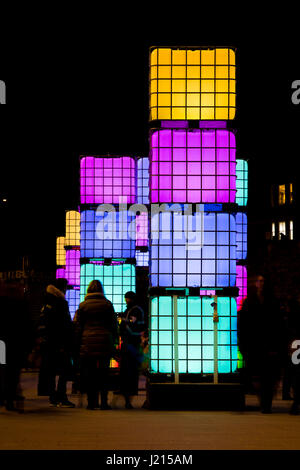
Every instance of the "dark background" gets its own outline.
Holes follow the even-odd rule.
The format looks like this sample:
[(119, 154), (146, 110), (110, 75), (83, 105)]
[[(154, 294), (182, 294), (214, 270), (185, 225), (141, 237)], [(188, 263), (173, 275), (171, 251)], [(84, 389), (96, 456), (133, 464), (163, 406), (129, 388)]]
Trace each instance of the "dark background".
[(116, 3), (108, 14), (104, 11), (76, 11), (78, 19), (73, 20), (72, 12), (34, 12), (39, 18), (32, 17), (33, 25), (21, 21), (22, 12), (11, 30), (3, 31), (1, 41), (0, 79), (7, 83), (7, 106), (0, 107), (0, 202), (5, 197), (8, 202), (0, 204), (0, 271), (20, 268), (22, 255), (29, 255), (33, 266), (41, 270), (55, 269), (55, 237), (64, 234), (65, 210), (77, 208), (79, 201), (79, 154), (123, 154), (148, 155), (148, 48), (153, 45), (228, 46), (237, 48), (237, 115), (231, 126), (237, 129), (238, 143), (238, 156), (249, 159), (250, 200), (260, 211), (264, 197), (263, 188), (267, 181), (295, 174), (297, 161), (300, 157), (299, 138), (300, 107), (291, 103), (291, 83), (300, 78), (299, 57), (300, 46), (296, 31), (299, 14), (294, 11), (278, 11), (275, 20), (274, 11), (268, 11), (263, 18), (259, 9), (235, 11), (236, 17), (232, 17), (233, 6), (227, 7), (227, 17), (213, 5), (207, 14), (187, 4), (177, 11), (176, 19), (168, 12), (163, 13), (158, 5), (153, 4), (142, 12), (126, 7), (123, 12)]

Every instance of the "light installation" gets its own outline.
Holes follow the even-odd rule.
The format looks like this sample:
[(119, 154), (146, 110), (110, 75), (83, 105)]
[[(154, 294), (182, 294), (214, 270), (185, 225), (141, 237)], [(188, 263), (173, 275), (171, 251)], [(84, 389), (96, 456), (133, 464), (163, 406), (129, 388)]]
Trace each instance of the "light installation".
[[(247, 163), (236, 159), (236, 142), (235, 133), (227, 128), (227, 121), (235, 118), (235, 51), (228, 48), (153, 48), (150, 52), (150, 129), (150, 203), (180, 206), (171, 213), (163, 212), (151, 218), (150, 243), (150, 328), (151, 334), (150, 349), (152, 374), (174, 374), (175, 385), (183, 374), (214, 374), (213, 381), (218, 383), (218, 373), (231, 374), (237, 370), (239, 357), (237, 342), (236, 324), (237, 312), (236, 300), (224, 291), (234, 293), (235, 286), (239, 288), (241, 298), (245, 289), (245, 272), (237, 263), (244, 262), (247, 256), (247, 217), (239, 208), (247, 205)], [(189, 215), (182, 214), (186, 203), (192, 206)], [(197, 296), (189, 295), (189, 289), (199, 288)], [(193, 234), (197, 235), (196, 242), (192, 243)], [(155, 295), (155, 289), (159, 289), (160, 295)]]
[[(236, 224), (234, 216), (226, 213), (210, 213), (191, 215), (184, 215), (168, 212), (164, 212), (152, 218), (151, 235), (151, 248), (150, 275), (152, 287), (199, 287), (203, 288), (228, 287), (235, 285), (236, 267)], [(185, 227), (189, 230), (186, 233)]]
[(211, 203), (235, 203), (236, 191), (236, 144), (235, 135), (226, 129), (162, 129), (153, 131), (150, 138), (151, 146), (151, 160), (150, 199), (152, 203), (165, 202), (192, 203), (196, 202)]
[(100, 204), (104, 203), (119, 204), (121, 197), (124, 202), (131, 204), (136, 202), (136, 162), (134, 158), (130, 157), (105, 157), (88, 156), (86, 157), (81, 157), (80, 164), (80, 198), (81, 204)]
[(228, 48), (202, 49), (195, 48), (154, 48), (150, 51), (150, 121), (157, 120), (234, 120), (236, 108), (236, 74), (235, 51)]
[[(177, 345), (179, 374), (196, 373), (212, 374), (214, 370), (214, 331), (212, 297), (198, 297), (188, 296), (175, 298), (171, 296), (162, 296), (151, 298), (151, 373), (175, 373), (175, 341)], [(217, 301), (219, 319), (218, 330), (218, 373), (230, 373), (235, 371), (237, 367), (237, 311), (235, 299), (220, 297)], [(177, 326), (175, 327), (174, 305), (175, 301), (177, 313)]]
[(81, 211), (81, 244), (80, 246), (82, 258), (135, 258), (136, 234), (135, 216), (126, 210), (122, 211), (117, 210), (113, 212), (106, 213), (95, 209), (90, 209)]
[(90, 260), (90, 264), (82, 264), (80, 277), (81, 281), (80, 288), (80, 298), (82, 302), (87, 292), (87, 288), (90, 282), (95, 279), (99, 280), (102, 283), (105, 295), (113, 304), (116, 312), (119, 313), (124, 312), (126, 305), (124, 296), (127, 291), (135, 291), (136, 283), (135, 266), (132, 264), (112, 264), (108, 265), (104, 264), (104, 260)]
[(56, 240), (56, 262), (57, 266), (65, 266), (66, 262), (65, 242), (65, 237), (57, 237)]
[[(195, 374), (213, 375), (214, 384), (218, 382), (218, 374), (234, 374), (243, 361), (237, 347), (237, 314), (247, 293), (247, 238), (248, 162), (236, 157), (236, 133), (228, 128), (228, 121), (234, 119), (236, 110), (236, 76), (235, 51), (229, 48), (155, 47), (150, 50), (150, 65), (149, 94), (150, 112), (149, 157), (138, 158), (126, 156), (82, 156), (80, 162), (80, 212), (66, 223), (65, 262), (59, 266), (72, 284), (67, 294), (72, 312), (79, 301), (83, 301), (89, 284), (93, 279), (99, 279), (103, 285), (106, 297), (112, 302), (117, 313), (125, 311), (124, 293), (136, 289), (136, 270), (149, 264), (150, 296), (150, 376), (157, 374), (173, 378), (176, 385), (184, 375)], [(144, 204), (149, 212), (149, 204), (177, 205), (177, 209), (163, 211), (150, 219), (144, 210), (138, 210), (136, 219), (129, 212), (125, 223), (120, 204)], [(106, 220), (98, 208), (99, 204), (111, 204), (115, 211)], [(187, 205), (192, 205), (187, 216), (184, 211)]]
[(65, 247), (70, 246), (80, 246), (80, 213), (77, 211), (67, 211), (66, 214), (66, 228), (65, 243)]

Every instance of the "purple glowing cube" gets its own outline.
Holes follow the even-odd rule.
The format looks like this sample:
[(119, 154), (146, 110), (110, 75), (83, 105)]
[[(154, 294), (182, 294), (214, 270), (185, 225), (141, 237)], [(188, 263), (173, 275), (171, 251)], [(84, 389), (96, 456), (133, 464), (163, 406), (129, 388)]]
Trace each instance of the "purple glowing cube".
[(236, 191), (236, 142), (235, 135), (227, 129), (166, 129), (152, 131), (150, 143), (151, 147), (150, 182), (150, 202), (157, 203), (234, 203)]
[(122, 201), (131, 204), (136, 202), (136, 163), (134, 158), (130, 157), (100, 157), (89, 156), (81, 158), (80, 165), (80, 191), (82, 204), (101, 204), (103, 203), (118, 204)]
[(69, 250), (66, 250), (66, 265), (65, 276), (68, 281), (69, 285), (74, 286), (80, 286), (80, 250), (78, 249), (73, 249)]
[(247, 269), (246, 267), (241, 265), (237, 265), (236, 270), (236, 285), (239, 289), (239, 295), (237, 298), (237, 306), (238, 312), (242, 307), (242, 305), (247, 296)]

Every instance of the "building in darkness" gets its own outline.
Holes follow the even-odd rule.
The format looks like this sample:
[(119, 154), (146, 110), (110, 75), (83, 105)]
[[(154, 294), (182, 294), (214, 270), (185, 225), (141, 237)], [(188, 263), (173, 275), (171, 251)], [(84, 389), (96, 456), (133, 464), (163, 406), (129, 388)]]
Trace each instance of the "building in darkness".
[(299, 177), (286, 174), (283, 168), (282, 175), (272, 175), (265, 183), (258, 186), (250, 183), (250, 188), (259, 193), (260, 197), (256, 196), (255, 201), (249, 208), (249, 275), (264, 273), (269, 278), (277, 296), (282, 299), (289, 297), (295, 297), (300, 295), (300, 249), (299, 194)]

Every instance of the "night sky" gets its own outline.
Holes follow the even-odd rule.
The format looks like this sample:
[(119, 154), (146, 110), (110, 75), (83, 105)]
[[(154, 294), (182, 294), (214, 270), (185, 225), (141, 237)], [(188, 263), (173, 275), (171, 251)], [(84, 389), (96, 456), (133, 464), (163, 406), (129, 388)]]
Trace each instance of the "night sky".
[(1, 158), (0, 199), (7, 198), (7, 203), (1, 203), (0, 270), (20, 268), (21, 255), (29, 254), (38, 270), (55, 269), (55, 237), (64, 234), (65, 209), (77, 209), (79, 201), (79, 155), (84, 154), (119, 154), (148, 155), (148, 49), (154, 45), (228, 46), (237, 48), (238, 81), (237, 94), (237, 118), (231, 125), (238, 130), (238, 156), (249, 158), (251, 190), (258, 204), (260, 191), (266, 179), (295, 173), (295, 160), (300, 158), (299, 139), (300, 107), (291, 103), (291, 83), (300, 78), (299, 61), (299, 40), (296, 36), (296, 25), (285, 30), (276, 22), (253, 21), (244, 27), (246, 10), (240, 18), (240, 32), (231, 32), (230, 24), (224, 24), (224, 33), (213, 26), (203, 29), (203, 19), (194, 17), (192, 26), (188, 28), (184, 18), (179, 14), (174, 25), (170, 20), (168, 29), (163, 29), (162, 22), (154, 23), (133, 21), (120, 23), (110, 22), (112, 18), (103, 16), (93, 24), (77, 24), (44, 29), (42, 24), (23, 36), (19, 34), (17, 43), (12, 40), (12, 35), (7, 35), (1, 53), (0, 80), (5, 80), (7, 87), (7, 106), (2, 106), (0, 112), (0, 154)]

